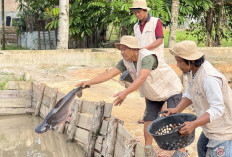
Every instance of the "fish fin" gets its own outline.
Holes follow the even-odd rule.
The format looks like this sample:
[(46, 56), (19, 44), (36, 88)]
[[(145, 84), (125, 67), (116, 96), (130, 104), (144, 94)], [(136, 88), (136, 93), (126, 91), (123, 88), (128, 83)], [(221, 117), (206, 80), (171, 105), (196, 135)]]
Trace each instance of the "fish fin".
[(79, 98), (82, 97), (82, 90), (86, 88), (91, 88), (89, 87), (91, 86), (87, 85), (84, 87), (80, 86), (76, 88), (77, 92), (77, 94), (76, 94)]
[(82, 97), (82, 91), (78, 92), (77, 91), (77, 95), (79, 98)]

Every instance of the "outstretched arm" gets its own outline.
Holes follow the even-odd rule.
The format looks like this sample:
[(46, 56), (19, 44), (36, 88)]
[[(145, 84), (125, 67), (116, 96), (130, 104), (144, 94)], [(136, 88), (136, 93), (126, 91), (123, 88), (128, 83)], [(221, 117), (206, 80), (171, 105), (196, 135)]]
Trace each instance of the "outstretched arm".
[(151, 70), (147, 69), (142, 69), (142, 71), (141, 69), (138, 77), (137, 77), (129, 87), (124, 90), (120, 92), (113, 96), (116, 97), (113, 103), (115, 106), (120, 105), (121, 105), (121, 103), (125, 100), (126, 96), (140, 87), (144, 82), (147, 78), (150, 73)]
[(101, 74), (94, 78), (87, 81), (84, 81), (77, 84), (76, 86), (81, 86), (85, 87), (87, 85), (92, 85), (101, 83), (106, 81), (112, 78), (121, 73), (121, 71), (116, 68), (113, 68)]

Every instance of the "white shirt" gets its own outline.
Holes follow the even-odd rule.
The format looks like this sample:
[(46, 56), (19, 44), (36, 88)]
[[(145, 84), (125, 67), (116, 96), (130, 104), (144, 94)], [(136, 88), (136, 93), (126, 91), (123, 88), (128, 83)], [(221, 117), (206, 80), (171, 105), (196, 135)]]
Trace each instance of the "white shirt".
[[(219, 78), (211, 76), (208, 76), (204, 81), (204, 83), (203, 88), (207, 98), (207, 100), (210, 105), (210, 108), (205, 112), (209, 113), (210, 117), (210, 122), (211, 122), (220, 117), (223, 115), (225, 107), (223, 99), (222, 90), (222, 80)], [(183, 97), (187, 97), (188, 99), (192, 100), (191, 97), (189, 89), (189, 83), (187, 83), (186, 89), (184, 95), (183, 93)]]

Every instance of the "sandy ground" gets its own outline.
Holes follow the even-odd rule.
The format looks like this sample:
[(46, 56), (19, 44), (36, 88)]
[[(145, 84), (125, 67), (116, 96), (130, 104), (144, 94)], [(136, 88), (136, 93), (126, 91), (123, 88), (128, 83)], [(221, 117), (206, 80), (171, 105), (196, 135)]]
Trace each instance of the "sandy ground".
[[(21, 73), (28, 72), (31, 76), (33, 81), (37, 82), (44, 83), (52, 87), (56, 88), (60, 91), (66, 93), (73, 89), (78, 82), (92, 78), (105, 71), (108, 68), (96, 67), (75, 67), (65, 66), (61, 67), (57, 65), (51, 66), (44, 65), (40, 67), (27, 66), (29, 67), (12, 66), (4, 67), (3, 66), (1, 71), (12, 72), (20, 75)], [(126, 99), (121, 106), (117, 106), (113, 107), (112, 114), (113, 115), (124, 121), (124, 126), (132, 135), (134, 137), (144, 145), (143, 130), (143, 124), (138, 124), (137, 120), (142, 118), (145, 106), (144, 98), (140, 98), (138, 91), (129, 94)], [(96, 85), (91, 86), (91, 88), (84, 90), (82, 99), (92, 101), (98, 101), (103, 100), (107, 102), (112, 103), (114, 99), (113, 95), (120, 91), (124, 90), (124, 86), (118, 81), (120, 77), (117, 77), (106, 82)], [(195, 141), (189, 146), (187, 148), (191, 157), (197, 157), (196, 145), (198, 137), (201, 132), (200, 128), (196, 129), (196, 134)], [(158, 157), (169, 157), (174, 151), (165, 151), (161, 149), (157, 146), (156, 142), (154, 140), (153, 144), (158, 154)], [(171, 66), (179, 76), (181, 73), (175, 65), (171, 65)], [(183, 112), (193, 113), (190, 108)]]

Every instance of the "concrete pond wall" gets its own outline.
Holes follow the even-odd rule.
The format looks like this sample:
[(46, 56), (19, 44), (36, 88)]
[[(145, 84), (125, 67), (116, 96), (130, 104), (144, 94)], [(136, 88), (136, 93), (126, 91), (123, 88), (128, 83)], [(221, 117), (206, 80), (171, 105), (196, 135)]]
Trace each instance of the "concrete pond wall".
[[(119, 50), (112, 48), (96, 48), (94, 49), (80, 49), (58, 50), (14, 50), (0, 51), (0, 65), (12, 65), (10, 64), (19, 65), (54, 65), (54, 64), (58, 65), (62, 65), (95, 66), (101, 66), (105, 67), (110, 66), (114, 66), (122, 58)], [(225, 62), (230, 63), (232, 59), (232, 47), (223, 47), (213, 48), (203, 47), (198, 50), (204, 52), (206, 57), (209, 61), (213, 61), (217, 63)], [(166, 47), (164, 53), (165, 57), (165, 61), (169, 64), (175, 64), (174, 58), (169, 52)]]

